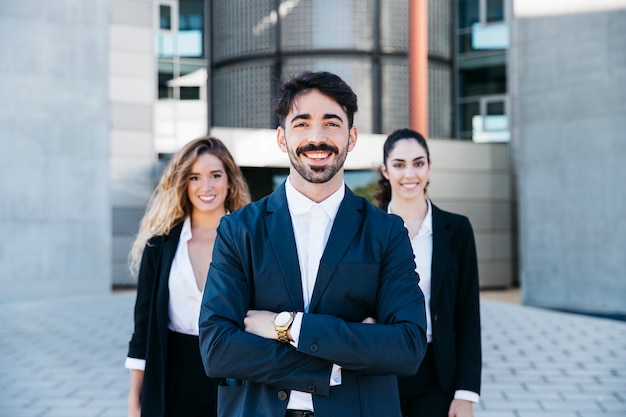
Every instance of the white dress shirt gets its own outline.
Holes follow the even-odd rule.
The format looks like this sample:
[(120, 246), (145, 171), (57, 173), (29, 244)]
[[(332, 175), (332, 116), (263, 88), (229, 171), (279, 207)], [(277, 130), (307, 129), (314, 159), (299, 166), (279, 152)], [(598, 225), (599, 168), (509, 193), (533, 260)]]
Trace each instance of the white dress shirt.
[(168, 328), (176, 332), (195, 336), (199, 336), (199, 327), (198, 323), (203, 293), (198, 287), (195, 277), (188, 251), (188, 243), (192, 237), (190, 217), (187, 217), (184, 222), (177, 248), (170, 271), (168, 284), (169, 290), (169, 321)]
[[(427, 213), (416, 236), (411, 239), (411, 243), (414, 255), (416, 266), (416, 271), (419, 275), (419, 286), (424, 295), (427, 326), (426, 334), (428, 343), (432, 342), (432, 324), (430, 308), (431, 290), (431, 269), (433, 249), (432, 226), (432, 209), (430, 201), (427, 198)], [(391, 213), (391, 204), (388, 205), (388, 213)]]
[[(344, 182), (337, 191), (320, 203), (314, 202), (295, 189), (288, 178), (286, 182), (286, 196), (294, 231), (301, 274), (304, 306), (304, 312), (308, 311), (317, 275), (320, 260), (329, 237), (332, 225), (345, 194)], [(287, 409), (313, 410), (312, 394), (292, 390)], [(290, 331), (293, 340), (292, 344), (297, 347), (302, 320), (303, 313), (298, 313), (295, 318)], [(341, 368), (333, 364), (330, 385), (339, 385), (341, 381)]]
[[(419, 230), (417, 235), (411, 239), (411, 243), (414, 255), (416, 266), (416, 271), (420, 277), (419, 286), (424, 295), (425, 303), (425, 309), (427, 324), (427, 339), (428, 343), (432, 343), (432, 323), (430, 307), (431, 295), (431, 273), (433, 250), (432, 211), (432, 204), (428, 198), (426, 201), (428, 206), (427, 213)], [(454, 397), (456, 399), (461, 399), (477, 403), (479, 402), (479, 395), (471, 391), (463, 390), (456, 390)], [(391, 213), (391, 204), (388, 205), (388, 213)]]
[[(169, 301), (168, 308), (169, 320), (168, 329), (180, 333), (197, 336), (199, 335), (199, 328), (198, 324), (202, 295), (202, 291), (198, 288), (188, 252), (188, 242), (192, 238), (190, 217), (187, 217), (184, 221), (175, 255), (170, 270), (168, 283), (169, 291)], [(145, 370), (145, 359), (127, 358), (125, 364), (126, 369)]]

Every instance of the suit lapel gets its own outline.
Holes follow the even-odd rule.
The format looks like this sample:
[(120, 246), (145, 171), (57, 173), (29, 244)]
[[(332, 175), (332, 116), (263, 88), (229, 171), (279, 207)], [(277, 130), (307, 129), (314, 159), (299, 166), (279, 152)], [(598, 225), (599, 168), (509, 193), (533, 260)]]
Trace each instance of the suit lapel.
[(174, 256), (175, 256), (179, 241), (182, 228), (184, 221), (183, 221), (172, 229), (168, 236), (166, 238), (163, 244), (163, 261), (162, 270), (168, 277), (170, 271)]
[(333, 224), (330, 235), (321, 259), (309, 309), (309, 311), (314, 311), (330, 281), (331, 276), (336, 269), (338, 264), (344, 255), (349, 245), (360, 228), (363, 221), (360, 201), (346, 186), (344, 199), (340, 206)]
[[(158, 275), (157, 296), (158, 301), (156, 311), (160, 343), (165, 354), (167, 351), (167, 331), (169, 323), (168, 307), (169, 301), (169, 277), (172, 263), (177, 250), (179, 240), (183, 222), (174, 227), (167, 236), (164, 237)], [(165, 361), (161, 364), (165, 367)], [(163, 358), (167, 357), (164, 354)]]
[(264, 220), (268, 236), (273, 249), (282, 274), (283, 281), (288, 291), (291, 301), (292, 306), (302, 312), (304, 308), (302, 292), (302, 283), (294, 232), (290, 214), (287, 203), (284, 182), (277, 190), (268, 197), (267, 212)]
[(450, 229), (450, 225), (444, 212), (432, 203), (433, 229), (433, 249), (431, 273), (431, 310), (434, 310), (433, 306), (436, 307), (439, 293), (443, 285), (444, 276), (448, 259), (448, 249), (451, 236)]

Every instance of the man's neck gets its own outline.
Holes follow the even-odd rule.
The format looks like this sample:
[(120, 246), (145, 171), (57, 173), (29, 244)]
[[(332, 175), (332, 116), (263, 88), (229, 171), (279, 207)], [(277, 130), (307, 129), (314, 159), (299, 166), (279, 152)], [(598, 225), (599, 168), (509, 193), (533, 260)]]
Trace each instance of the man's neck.
[(343, 184), (343, 170), (335, 175), (332, 179), (324, 183), (312, 183), (305, 180), (297, 174), (291, 173), (288, 179), (296, 190), (314, 202), (319, 203), (325, 200), (339, 189)]

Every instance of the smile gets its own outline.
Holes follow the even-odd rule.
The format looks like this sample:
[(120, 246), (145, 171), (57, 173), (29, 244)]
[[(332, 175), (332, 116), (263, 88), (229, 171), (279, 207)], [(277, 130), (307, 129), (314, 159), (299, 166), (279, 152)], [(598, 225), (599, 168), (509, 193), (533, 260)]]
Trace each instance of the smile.
[(312, 152), (307, 152), (303, 153), (305, 157), (312, 160), (319, 161), (325, 160), (329, 158), (331, 154), (330, 152), (320, 151), (314, 151)]
[(216, 196), (214, 195), (210, 196), (198, 196), (198, 197), (201, 201), (205, 203), (209, 203), (215, 200)]

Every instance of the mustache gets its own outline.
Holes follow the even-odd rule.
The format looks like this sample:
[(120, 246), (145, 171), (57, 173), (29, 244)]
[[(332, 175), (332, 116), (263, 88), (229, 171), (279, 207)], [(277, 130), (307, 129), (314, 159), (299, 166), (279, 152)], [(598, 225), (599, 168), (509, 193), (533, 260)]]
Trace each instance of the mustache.
[(325, 143), (317, 144), (310, 143), (300, 147), (296, 149), (296, 155), (300, 155), (303, 153), (317, 151), (322, 151), (329, 152), (337, 154), (339, 151), (337, 147)]

